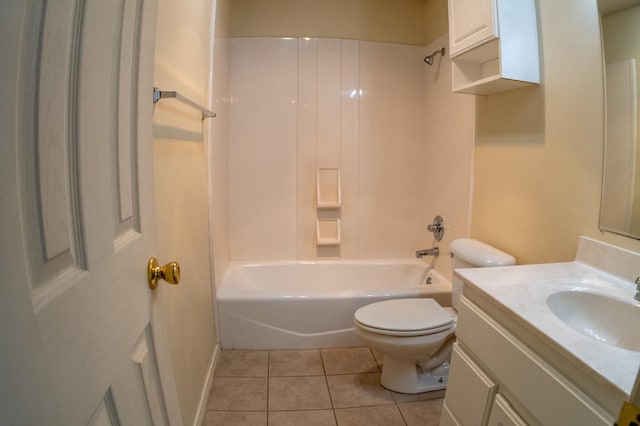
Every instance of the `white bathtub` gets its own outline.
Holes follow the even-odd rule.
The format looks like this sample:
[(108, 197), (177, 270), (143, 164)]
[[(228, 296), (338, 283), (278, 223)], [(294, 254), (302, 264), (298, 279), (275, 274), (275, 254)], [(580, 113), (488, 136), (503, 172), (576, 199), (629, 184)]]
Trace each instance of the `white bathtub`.
[[(427, 270), (425, 263), (419, 260), (403, 260), (378, 261), (366, 260), (349, 261), (279, 262), (234, 262), (230, 265), (217, 296), (220, 335), (222, 348), (256, 349), (317, 348), (362, 345), (353, 327), (353, 314), (360, 307), (380, 300), (411, 297), (428, 297), (436, 299), (442, 306), (450, 306), (451, 296), (451, 283), (435, 270)], [(427, 276), (431, 277), (432, 284), (425, 284)]]

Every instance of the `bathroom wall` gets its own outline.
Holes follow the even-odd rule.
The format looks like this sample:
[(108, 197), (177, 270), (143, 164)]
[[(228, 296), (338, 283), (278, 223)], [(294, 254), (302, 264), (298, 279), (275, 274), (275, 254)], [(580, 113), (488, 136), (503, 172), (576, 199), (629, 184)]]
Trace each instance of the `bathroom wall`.
[[(415, 46), (330, 39), (233, 38), (231, 54), (231, 95), (229, 164), (231, 259), (305, 259), (333, 257), (352, 258), (409, 257), (420, 245), (431, 219), (424, 216), (426, 205), (429, 201), (424, 192), (426, 144), (423, 139), (424, 48)], [(317, 167), (337, 167), (341, 169), (343, 206), (339, 211), (317, 212), (315, 208), (315, 179)], [(317, 217), (337, 217), (341, 219), (342, 243), (338, 248), (315, 248), (315, 222)]]
[(213, 52), (211, 81), (211, 106), (218, 116), (213, 120), (208, 120), (209, 142), (209, 172), (210, 218), (214, 275), (216, 290), (220, 287), (230, 260), (229, 219), (228, 151), (229, 117), (230, 96), (229, 92), (230, 40), (230, 18), (231, 0), (216, 0), (215, 29), (213, 45)]
[[(175, 260), (181, 264), (181, 283), (175, 287), (164, 283), (154, 294), (162, 308), (177, 394), (184, 424), (193, 426), (204, 412), (208, 379), (211, 373), (216, 340), (209, 244), (207, 136), (200, 118), (200, 113), (173, 100), (168, 99), (160, 102), (154, 108), (153, 149), (157, 252), (153, 254), (163, 263)], [(167, 0), (160, 0), (158, 6), (154, 83), (163, 90), (176, 90), (199, 103), (207, 105), (209, 89), (209, 74), (213, 2), (209, 0), (192, 0), (178, 4)]]
[(640, 250), (640, 241), (599, 232), (598, 228), (603, 152), (603, 78), (598, 15), (595, 1), (569, 0), (558, 2), (551, 0), (538, 0), (538, 6), (542, 83), (539, 87), (521, 89), (501, 94), (477, 98), (477, 131), (471, 235), (510, 252), (522, 263), (554, 262), (574, 259), (579, 235), (585, 235), (634, 250)]
[[(426, 30), (424, 23), (426, 0), (378, 0), (356, 1), (332, 0), (319, 1), (311, 0), (233, 0), (232, 5), (231, 20), (231, 33), (233, 37), (306, 37), (337, 38), (424, 45)], [(435, 0), (440, 3), (444, 0)]]
[[(448, 33), (448, 0), (425, 0), (424, 5), (424, 22), (423, 26), (425, 33), (423, 44), (429, 44), (439, 38), (444, 34)], [(448, 43), (446, 47), (448, 51)]]
[[(475, 100), (473, 96), (451, 93), (451, 61), (448, 54), (443, 57), (436, 57), (432, 66), (425, 68), (424, 110), (423, 115), (424, 132), (423, 141), (427, 150), (422, 161), (423, 195), (428, 201), (424, 215), (427, 220), (438, 214), (444, 217), (447, 228), (439, 245), (442, 253), (435, 265), (437, 270), (447, 276), (451, 274), (451, 259), (448, 255), (450, 243), (455, 239), (469, 237), (470, 229), (472, 184), (475, 130)], [(447, 33), (436, 39), (425, 48), (429, 54), (444, 46), (448, 49), (449, 44)], [(427, 234), (421, 231), (421, 235), (424, 239), (421, 245), (425, 247), (432, 245), (432, 234)]]

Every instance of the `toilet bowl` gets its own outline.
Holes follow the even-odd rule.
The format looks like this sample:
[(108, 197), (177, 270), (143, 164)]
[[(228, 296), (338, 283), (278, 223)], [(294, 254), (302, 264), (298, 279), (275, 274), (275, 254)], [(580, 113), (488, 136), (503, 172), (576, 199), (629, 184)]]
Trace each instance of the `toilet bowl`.
[(417, 393), (444, 389), (446, 385), (448, 366), (444, 365), (449, 359), (455, 331), (457, 315), (452, 308), (443, 308), (433, 299), (421, 298), (388, 300), (371, 304), (359, 309), (354, 316), (356, 332), (366, 344), (384, 354), (384, 359), (381, 383), (385, 388), (404, 393)]
[[(381, 379), (381, 383), (385, 388), (402, 393), (412, 394), (445, 389), (447, 384), (450, 355), (455, 337), (457, 310), (463, 283), (455, 276), (452, 283), (452, 307), (442, 307), (435, 300), (426, 298), (398, 299), (383, 301), (364, 306), (355, 312), (354, 319), (356, 333), (368, 346), (377, 350), (384, 355)], [(453, 268), (470, 267), (504, 266), (515, 264), (515, 258), (499, 250), (471, 238), (452, 241), (451, 250), (454, 257)]]

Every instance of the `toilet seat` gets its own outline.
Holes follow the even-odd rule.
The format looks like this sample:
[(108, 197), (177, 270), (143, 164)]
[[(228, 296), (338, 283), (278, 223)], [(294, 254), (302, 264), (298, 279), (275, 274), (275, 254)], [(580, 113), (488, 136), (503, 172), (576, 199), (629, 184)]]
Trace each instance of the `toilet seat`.
[(418, 336), (439, 333), (451, 329), (454, 325), (454, 316), (438, 304), (435, 300), (426, 298), (414, 298), (410, 299), (398, 299), (381, 301), (363, 307), (357, 310), (354, 316), (356, 324), (362, 329), (374, 333), (393, 336)]

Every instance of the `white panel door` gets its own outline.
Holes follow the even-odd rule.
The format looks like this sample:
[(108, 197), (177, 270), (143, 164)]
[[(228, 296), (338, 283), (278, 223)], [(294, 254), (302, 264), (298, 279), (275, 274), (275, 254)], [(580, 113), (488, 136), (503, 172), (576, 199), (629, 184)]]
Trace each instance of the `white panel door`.
[(0, 2), (0, 142), (1, 227), (0, 344), (0, 425), (159, 425), (180, 424), (171, 372), (159, 322), (153, 315), (153, 294), (146, 284), (146, 262), (155, 252), (151, 159), (152, 75), (156, 6), (152, 0), (13, 0)]

